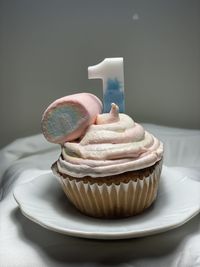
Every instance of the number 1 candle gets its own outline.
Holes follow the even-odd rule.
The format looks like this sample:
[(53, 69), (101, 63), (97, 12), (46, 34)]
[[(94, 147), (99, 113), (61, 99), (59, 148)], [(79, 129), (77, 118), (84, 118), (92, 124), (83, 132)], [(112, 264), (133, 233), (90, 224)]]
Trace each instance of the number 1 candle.
[(102, 79), (103, 81), (103, 107), (104, 105), (103, 112), (105, 113), (109, 112), (111, 107), (111, 103), (113, 103), (117, 104), (119, 108), (119, 112), (123, 113), (125, 112), (124, 95), (124, 77), (123, 62), (123, 58), (106, 58), (101, 62), (97, 65), (88, 67), (88, 78), (91, 79)]

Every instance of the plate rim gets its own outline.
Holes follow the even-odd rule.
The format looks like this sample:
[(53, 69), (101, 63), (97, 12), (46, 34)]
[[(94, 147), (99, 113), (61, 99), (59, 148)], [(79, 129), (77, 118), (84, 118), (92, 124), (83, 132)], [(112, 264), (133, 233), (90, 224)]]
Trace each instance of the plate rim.
[[(46, 229), (62, 234), (77, 237), (93, 239), (101, 239), (105, 240), (124, 239), (137, 238), (154, 235), (172, 230), (179, 227), (183, 225), (197, 215), (200, 211), (200, 205), (196, 210), (192, 209), (185, 218), (178, 222), (173, 222), (167, 225), (163, 225), (159, 227), (151, 227), (150, 229), (140, 230), (135, 230), (123, 232), (93, 232), (85, 230), (86, 231), (74, 229), (69, 228), (55, 227), (33, 216), (32, 215), (23, 203), (20, 202), (17, 196), (17, 189), (26, 186), (33, 181), (37, 179), (39, 180), (39, 177), (50, 174), (52, 173), (50, 171), (39, 175), (35, 177), (31, 180), (18, 185), (14, 188), (13, 192), (13, 196), (15, 200), (18, 205), (21, 212), (24, 216), (33, 222), (38, 224)], [(191, 182), (197, 182), (191, 179), (187, 176), (184, 177), (193, 181)], [(80, 216), (82, 215), (80, 212)]]

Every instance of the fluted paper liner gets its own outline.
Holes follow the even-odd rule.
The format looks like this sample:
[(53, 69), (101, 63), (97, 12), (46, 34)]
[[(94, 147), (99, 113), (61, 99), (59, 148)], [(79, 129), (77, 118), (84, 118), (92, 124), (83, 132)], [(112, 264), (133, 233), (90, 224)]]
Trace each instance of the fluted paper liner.
[[(59, 174), (55, 168), (53, 168), (53, 173), (59, 176), (64, 191), (68, 198), (76, 207), (79, 210), (83, 213), (95, 217), (111, 218), (114, 217), (126, 217), (140, 213), (151, 205), (155, 199), (157, 195), (159, 181), (162, 165), (162, 160), (155, 168), (153, 172), (147, 177), (141, 178), (143, 179), (131, 180), (127, 183), (122, 182), (119, 184), (112, 183), (110, 186), (104, 183), (100, 185), (96, 183), (84, 182), (80, 179), (80, 181), (75, 179), (64, 178)], [(127, 178), (127, 172), (126, 175)]]

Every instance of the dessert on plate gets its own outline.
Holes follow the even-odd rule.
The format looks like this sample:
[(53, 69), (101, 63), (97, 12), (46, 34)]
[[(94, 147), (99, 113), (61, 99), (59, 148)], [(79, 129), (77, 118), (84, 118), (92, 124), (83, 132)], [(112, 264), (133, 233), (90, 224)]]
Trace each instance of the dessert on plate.
[(42, 130), (47, 140), (61, 145), (61, 154), (59, 158), (52, 166), (53, 173), (59, 178), (63, 189), (68, 198), (78, 210), (87, 215), (103, 218), (127, 217), (141, 213), (150, 206), (156, 198), (162, 166), (163, 152), (163, 144), (158, 139), (148, 132), (139, 124), (133, 121), (131, 117), (123, 113), (119, 113), (118, 106), (114, 103), (111, 104), (110, 113), (102, 113), (102, 103), (97, 97), (91, 94), (81, 93), (62, 98), (57, 100), (48, 107), (43, 116), (42, 123)]

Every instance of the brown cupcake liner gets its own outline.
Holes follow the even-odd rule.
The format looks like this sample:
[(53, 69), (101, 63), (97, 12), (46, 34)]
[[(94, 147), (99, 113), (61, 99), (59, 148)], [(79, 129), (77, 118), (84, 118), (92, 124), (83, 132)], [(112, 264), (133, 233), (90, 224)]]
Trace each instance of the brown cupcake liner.
[[(141, 174), (139, 179), (132, 179), (128, 177), (128, 182), (121, 182), (118, 184), (114, 183), (114, 182), (108, 185), (105, 183), (100, 184), (93, 181), (87, 181), (70, 177), (64, 177), (59, 173), (55, 163), (52, 167), (54, 174), (59, 177), (63, 189), (68, 198), (75, 206), (79, 210), (83, 213), (95, 217), (107, 218), (122, 217), (126, 217), (138, 214), (142, 212), (152, 204), (156, 198), (157, 194), (159, 181), (162, 167), (162, 160), (156, 164), (154, 169), (148, 176), (144, 176), (141, 180)], [(126, 181), (128, 175), (132, 175), (128, 173), (125, 173)]]

